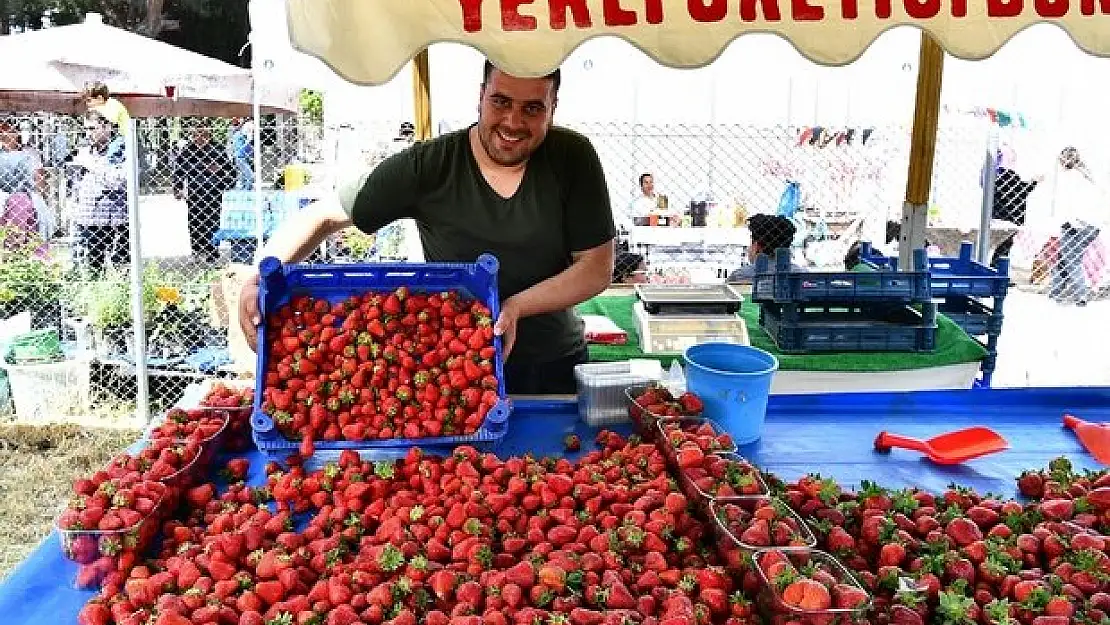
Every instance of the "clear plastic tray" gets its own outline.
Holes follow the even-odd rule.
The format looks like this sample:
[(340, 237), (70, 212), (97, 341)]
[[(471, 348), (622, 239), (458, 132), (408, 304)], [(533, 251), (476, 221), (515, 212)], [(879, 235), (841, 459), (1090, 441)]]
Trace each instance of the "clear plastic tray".
[[(820, 551), (784, 551), (780, 549), (758, 550), (753, 556), (756, 570), (762, 582), (758, 602), (761, 611), (771, 617), (770, 622), (777, 625), (795, 621), (803, 625), (841, 625), (861, 622), (871, 606), (871, 597), (849, 570), (838, 560), (830, 554)], [(781, 553), (795, 570), (811, 566), (831, 577), (824, 585), (831, 586), (832, 605), (836, 605), (838, 589), (843, 588), (855, 593), (862, 593), (866, 599), (855, 608), (831, 608), (820, 610), (804, 609), (787, 604), (783, 599), (782, 592), (764, 569), (765, 555), (773, 550)]]
[(129, 527), (111, 530), (62, 528), (62, 514), (55, 519), (54, 526), (59, 536), (59, 543), (64, 557), (81, 565), (72, 583), (75, 588), (86, 590), (96, 588), (104, 577), (117, 569), (119, 556), (126, 553), (142, 553), (151, 543), (157, 534), (166, 510), (170, 489), (163, 484), (152, 482), (158, 485), (162, 492), (149, 513)]
[(646, 440), (654, 440), (658, 433), (657, 424), (658, 419), (673, 417), (677, 415), (656, 414), (636, 400), (649, 388), (660, 386), (656, 384), (642, 384), (628, 387), (624, 390), (627, 412), (638, 433)]
[[(709, 514), (713, 518), (719, 539), (719, 547), (722, 555), (730, 565), (735, 566), (743, 562), (744, 556), (752, 554), (760, 549), (775, 548), (785, 552), (794, 551), (809, 551), (817, 547), (817, 539), (803, 519), (782, 500), (769, 497), (730, 502), (710, 501), (709, 506)], [(790, 540), (796, 544), (776, 545), (762, 545), (744, 542), (744, 535), (759, 514), (760, 510), (772, 506), (776, 511), (775, 520), (782, 521), (790, 526)], [(773, 543), (775, 528), (772, 524), (769, 535)]]
[(692, 440), (697, 436), (696, 431), (706, 426), (712, 430), (715, 438), (706, 444), (698, 443), (699, 448), (705, 453), (733, 453), (737, 452), (737, 447), (728, 434), (713, 420), (702, 417), (664, 417), (656, 420), (657, 434), (660, 446), (669, 462), (676, 464), (676, 449), (688, 439)]
[(577, 399), (580, 418), (590, 426), (597, 427), (629, 421), (628, 401), (625, 392), (631, 386), (645, 385), (651, 382), (651, 378), (633, 373), (631, 363), (626, 361), (609, 363), (589, 363), (577, 365), (574, 370), (577, 383)]
[[(221, 424), (217, 431), (203, 438), (198, 435), (193, 436), (201, 446), (201, 454), (196, 468), (202, 470), (208, 467), (216, 454), (222, 447), (224, 438), (228, 432), (231, 419), (230, 412), (223, 408), (194, 407), (196, 408), (183, 409), (192, 414), (206, 418), (210, 416), (215, 419), (219, 419)], [(164, 430), (162, 429), (165, 422), (165, 415), (163, 415), (161, 423), (152, 423), (145, 438), (151, 440), (160, 436)], [(184, 439), (171, 432), (166, 433), (172, 434), (175, 441), (183, 442), (189, 439)]]
[[(770, 491), (758, 468), (738, 454), (732, 453), (706, 454), (704, 463), (698, 468), (679, 469), (680, 483), (686, 495), (693, 500), (702, 502), (703, 508), (711, 502), (736, 502), (751, 499), (765, 498), (770, 495)], [(754, 478), (753, 492), (726, 496), (719, 496), (710, 493), (702, 483), (707, 478), (713, 478), (719, 481), (724, 478), (714, 478), (714, 474), (731, 470), (733, 466), (745, 475)]]

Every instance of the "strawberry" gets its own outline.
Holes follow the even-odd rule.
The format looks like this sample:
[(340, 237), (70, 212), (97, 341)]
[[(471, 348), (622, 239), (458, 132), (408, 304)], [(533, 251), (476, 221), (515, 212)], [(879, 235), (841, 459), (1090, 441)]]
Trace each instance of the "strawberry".
[(77, 621), (78, 625), (109, 625), (112, 619), (111, 611), (102, 603), (98, 601), (89, 601), (80, 611), (77, 616)]
[(700, 398), (691, 392), (686, 392), (678, 398), (678, 402), (682, 407), (683, 412), (687, 416), (699, 416), (704, 410), (704, 404)]
[(962, 517), (957, 517), (948, 523), (945, 529), (945, 533), (959, 546), (966, 546), (977, 541), (982, 540), (982, 533), (978, 526), (968, 518)]
[(781, 600), (788, 606), (808, 611), (828, 609), (832, 604), (832, 598), (827, 588), (821, 584), (811, 579), (800, 579), (789, 584), (781, 593)]
[(1043, 517), (1050, 520), (1061, 521), (1070, 520), (1074, 514), (1074, 502), (1069, 499), (1054, 499), (1042, 501), (1039, 507), (1039, 511)]
[(577, 434), (567, 434), (563, 440), (564, 450), (570, 453), (576, 452), (581, 449), (581, 441)]

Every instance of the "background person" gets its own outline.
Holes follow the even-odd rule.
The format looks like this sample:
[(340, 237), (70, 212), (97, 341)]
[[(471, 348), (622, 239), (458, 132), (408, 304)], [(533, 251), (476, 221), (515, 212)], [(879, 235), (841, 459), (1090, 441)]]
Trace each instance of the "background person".
[(1076, 148), (1067, 146), (1058, 157), (1060, 172), (1056, 181), (1054, 211), (1054, 216), (1059, 225), (1060, 236), (1058, 257), (1052, 271), (1052, 282), (1049, 295), (1056, 303), (1086, 305), (1090, 291), (1083, 263), (1087, 248), (1098, 238), (1107, 208), (1089, 169)]
[(71, 163), (76, 169), (76, 184), (77, 208), (73, 218), (79, 246), (87, 264), (95, 277), (101, 272), (107, 257), (116, 267), (129, 264), (129, 218), (126, 193), (125, 144), (114, 123), (96, 111), (89, 111), (84, 118), (84, 129), (89, 144), (79, 149)]
[(225, 150), (212, 141), (210, 129), (197, 119), (188, 124), (190, 138), (180, 149), (176, 159), (173, 174), (173, 188), (175, 197), (186, 201), (189, 237), (192, 254), (200, 260), (214, 262), (218, 260), (218, 248), (212, 241), (219, 227), (223, 193), (234, 185), (235, 174)]
[(93, 82), (86, 86), (83, 92), (83, 96), (88, 110), (97, 111), (114, 124), (121, 135), (126, 135), (130, 128), (130, 115), (125, 105), (117, 99), (112, 97), (107, 86), (101, 82)]
[[(791, 220), (781, 216), (765, 214), (755, 214), (748, 219), (747, 226), (751, 235), (751, 244), (748, 251), (749, 264), (733, 272), (727, 280), (731, 283), (750, 284), (755, 273), (755, 262), (759, 255), (767, 255), (771, 260), (771, 268), (774, 269), (777, 250), (782, 249), (790, 250), (796, 233), (796, 227)], [(808, 271), (805, 267), (795, 264), (792, 260), (789, 271), (796, 272)]]

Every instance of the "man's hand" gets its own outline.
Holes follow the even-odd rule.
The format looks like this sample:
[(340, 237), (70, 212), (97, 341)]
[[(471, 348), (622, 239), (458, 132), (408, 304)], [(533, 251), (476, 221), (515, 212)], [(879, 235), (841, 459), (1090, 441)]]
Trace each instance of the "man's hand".
[(521, 315), (519, 306), (513, 298), (509, 298), (503, 302), (500, 313), (494, 327), (494, 335), (502, 337), (503, 359), (507, 360), (515, 342), (516, 335), (517, 323)]
[(260, 277), (258, 271), (254, 270), (247, 277), (241, 288), (238, 305), (240, 328), (248, 344), (253, 351), (257, 352), (257, 330), (262, 321), (258, 303)]

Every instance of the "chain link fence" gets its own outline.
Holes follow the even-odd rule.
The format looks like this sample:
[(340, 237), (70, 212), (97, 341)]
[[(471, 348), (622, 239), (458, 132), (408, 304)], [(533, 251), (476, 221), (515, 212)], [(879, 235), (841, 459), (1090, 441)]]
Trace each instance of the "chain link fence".
[[(133, 408), (143, 387), (154, 412), (177, 399), (188, 384), (207, 378), (251, 373), (254, 359), (238, 332), (236, 269), (253, 261), (259, 242), (350, 173), (370, 166), (411, 144), (411, 125), (397, 120), (329, 127), (270, 117), (262, 119), (257, 150), (255, 120), (193, 119), (143, 119), (136, 126), (138, 215), (128, 213), (128, 155), (121, 132), (100, 119), (33, 115), (0, 119), (0, 316), (8, 351), (4, 366), (11, 392), (5, 410), (46, 417)], [(778, 127), (663, 125), (593, 122), (568, 124), (591, 139), (602, 160), (619, 229), (620, 249), (614, 283), (750, 281), (754, 254), (788, 247), (797, 268), (837, 270), (854, 267), (857, 241), (866, 240), (895, 255), (909, 153), (908, 127)], [(976, 240), (990, 168), (995, 176), (987, 210), (994, 216), (988, 258), (1011, 257), (1017, 286), (1069, 306), (1099, 299), (1105, 289), (1102, 181), (1110, 178), (1105, 154), (1081, 149), (1064, 160), (1053, 133), (1001, 128), (987, 120), (941, 119), (927, 239), (935, 254), (954, 255), (961, 240)], [(334, 262), (423, 260), (414, 224), (398, 223), (371, 235), (351, 230), (335, 236), (313, 259)], [(134, 296), (138, 295), (145, 346), (136, 347)], [(132, 241), (139, 247), (138, 276), (132, 262)]]

